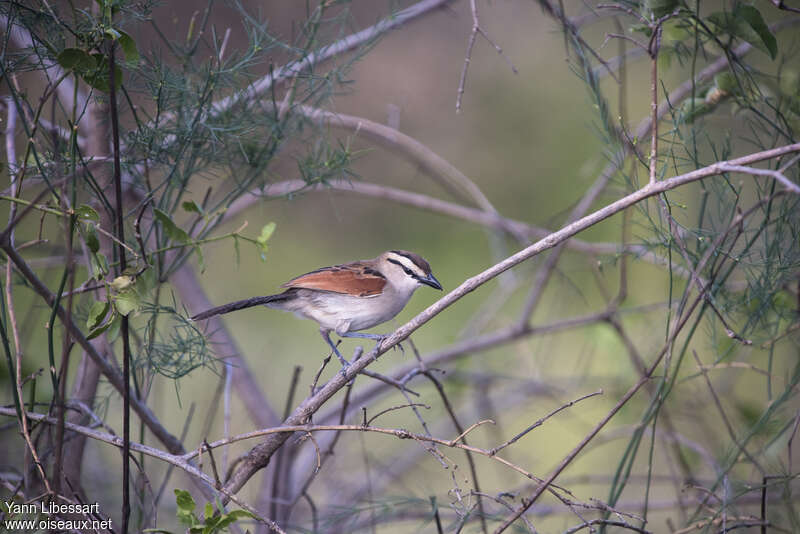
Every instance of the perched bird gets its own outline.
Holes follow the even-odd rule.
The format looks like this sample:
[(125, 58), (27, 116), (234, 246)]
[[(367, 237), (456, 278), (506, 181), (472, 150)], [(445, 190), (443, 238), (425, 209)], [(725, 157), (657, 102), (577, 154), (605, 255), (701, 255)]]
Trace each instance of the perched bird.
[(299, 276), (282, 285), (286, 290), (279, 294), (249, 298), (213, 308), (191, 318), (196, 321), (258, 305), (293, 312), (300, 317), (314, 320), (319, 324), (322, 337), (333, 350), (345, 369), (349, 364), (329, 337), (332, 330), (342, 337), (366, 338), (380, 342), (387, 336), (359, 332), (390, 320), (403, 309), (416, 289), (423, 284), (442, 291), (442, 286), (432, 273), (429, 263), (417, 254), (401, 250), (393, 250), (384, 253), (373, 259), (322, 268)]

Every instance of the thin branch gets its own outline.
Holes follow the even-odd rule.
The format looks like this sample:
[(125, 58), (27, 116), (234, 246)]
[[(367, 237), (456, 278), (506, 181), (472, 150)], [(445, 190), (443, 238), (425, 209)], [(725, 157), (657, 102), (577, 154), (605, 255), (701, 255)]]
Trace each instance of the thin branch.
[(469, 65), (471, 61), (472, 53), (477, 37), (480, 34), (488, 43), (494, 47), (498, 54), (506, 60), (514, 74), (518, 74), (517, 69), (503, 53), (502, 48), (495, 43), (481, 26), (479, 18), (476, 0), (470, 0), (470, 6), (472, 17), (472, 28), (469, 36), (458, 88), (457, 92), (456, 109), (457, 114), (461, 111), (462, 98), (464, 93)]
[[(541, 239), (551, 234), (551, 230), (489, 212), (456, 204), (427, 195), (367, 182), (342, 180), (329, 180), (325, 185), (315, 185), (310, 187), (302, 180), (289, 180), (272, 183), (262, 189), (252, 191), (240, 197), (229, 206), (222, 218), (223, 222), (231, 219), (260, 202), (265, 198), (275, 198), (307, 192), (311, 193), (333, 191), (356, 194), (389, 200), (457, 218), (506, 232), (524, 244), (528, 244), (530, 239)], [(577, 252), (602, 255), (633, 254), (639, 259), (661, 266), (670, 264), (667, 260), (659, 256), (647, 247), (642, 245), (625, 243), (594, 243), (574, 238), (566, 241), (566, 247)], [(687, 278), (688, 272), (682, 265), (672, 264), (673, 272)]]
[(529, 433), (536, 428), (540, 426), (550, 418), (562, 411), (586, 399), (603, 394), (603, 390), (602, 389), (586, 395), (585, 395), (560, 406), (545, 416), (538, 420), (521, 432), (506, 442), (490, 450), (494, 454), (511, 445)]
[[(651, 136), (651, 143), (649, 161), (649, 181), (651, 185), (656, 182), (658, 151), (658, 53), (658, 49), (653, 50), (650, 46), (648, 49), (651, 59), (651, 100), (650, 104), (651, 110), (650, 126)], [(660, 26), (650, 30), (657, 34), (660, 30)]]
[[(28, 419), (22, 412), (24, 408), (23, 401), (23, 379), (22, 374), (23, 364), (22, 360), (23, 355), (13, 296), (13, 286), (11, 261), (6, 265), (4, 294), (6, 311), (12, 339), (14, 344), (14, 369), (11, 368), (11, 354), (7, 354), (9, 361), (9, 373), (14, 372), (16, 376), (12, 381), (15, 388), (13, 392), (20, 430), (44, 486), (49, 496), (54, 494), (39, 455), (31, 437)], [(6, 114), (5, 144), (8, 169), (12, 192), (12, 197), (16, 198), (20, 195), (22, 184), (21, 176), (17, 173), (15, 136), (17, 123), (17, 110), (15, 105), (7, 98), (6, 103)], [(14, 246), (15, 237), (12, 225), (9, 231), (4, 234), (10, 246)], [(12, 203), (9, 212), (9, 224), (16, 219), (16, 204)], [(6, 341), (5, 350), (10, 351)]]
[[(115, 196), (115, 232), (118, 243), (119, 267), (118, 276), (126, 270), (127, 264), (123, 215), (122, 181), (121, 177), (119, 120), (116, 96), (116, 85), (115, 81), (116, 65), (115, 42), (110, 40), (108, 53), (109, 61), (109, 108), (111, 117), (113, 158), (113, 180)], [(122, 390), (123, 402), (123, 432), (122, 465), (122, 532), (127, 534), (130, 511), (129, 483), (130, 474), (129, 457), (131, 397), (130, 382), (131, 366), (129, 319), (126, 313), (121, 319), (121, 331), (123, 350), (122, 358), (123, 362), (123, 386)]]
[(721, 169), (726, 172), (735, 172), (747, 174), (755, 176), (764, 176), (773, 178), (784, 186), (789, 191), (796, 194), (800, 194), (800, 187), (787, 178), (781, 171), (776, 170), (753, 168), (755, 167), (736, 165), (728, 165), (722, 164)]
[(255, 82), (245, 90), (230, 97), (225, 98), (213, 104), (212, 108), (215, 113), (221, 113), (239, 103), (259, 98), (266, 93), (275, 84), (291, 78), (316, 65), (328, 59), (373, 41), (381, 35), (403, 24), (428, 13), (449, 3), (452, 0), (424, 0), (383, 19), (376, 24), (339, 40), (286, 65), (263, 77)]
[(365, 425), (370, 426), (373, 421), (382, 415), (394, 411), (413, 406), (426, 408), (424, 409), (428, 410), (432, 408), (430, 406), (423, 403), (413, 403), (409, 404), (405, 404), (396, 406), (392, 406), (383, 410), (372, 416), (366, 421)]

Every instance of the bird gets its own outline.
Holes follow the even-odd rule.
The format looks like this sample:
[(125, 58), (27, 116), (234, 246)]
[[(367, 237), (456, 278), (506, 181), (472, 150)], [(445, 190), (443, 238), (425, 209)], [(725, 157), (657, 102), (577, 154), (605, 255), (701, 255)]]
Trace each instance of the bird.
[(424, 285), (442, 291), (442, 286), (433, 274), (429, 263), (420, 255), (403, 250), (389, 250), (372, 259), (325, 267), (298, 276), (281, 285), (286, 290), (278, 294), (248, 298), (213, 308), (193, 316), (192, 320), (199, 321), (245, 308), (262, 305), (270, 308), (293, 312), (300, 317), (318, 322), (320, 334), (340, 361), (343, 373), (349, 365), (330, 338), (330, 333), (334, 332), (341, 337), (372, 339), (379, 343), (388, 336), (360, 332), (391, 320), (404, 308), (417, 288)]

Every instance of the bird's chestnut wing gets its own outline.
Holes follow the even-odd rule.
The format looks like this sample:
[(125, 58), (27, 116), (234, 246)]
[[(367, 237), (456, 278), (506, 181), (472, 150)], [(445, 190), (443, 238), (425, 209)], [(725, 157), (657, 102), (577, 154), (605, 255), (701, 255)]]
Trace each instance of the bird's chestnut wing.
[(282, 285), (286, 288), (302, 288), (339, 293), (359, 297), (367, 297), (379, 295), (382, 291), (387, 282), (386, 278), (378, 271), (367, 265), (360, 263), (341, 265), (322, 268), (297, 277)]

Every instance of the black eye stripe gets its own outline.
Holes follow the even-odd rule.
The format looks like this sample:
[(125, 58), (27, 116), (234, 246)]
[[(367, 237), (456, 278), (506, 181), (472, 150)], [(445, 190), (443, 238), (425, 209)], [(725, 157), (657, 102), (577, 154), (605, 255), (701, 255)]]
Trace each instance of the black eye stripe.
[(414, 277), (415, 277), (414, 273), (400, 262), (396, 260), (389, 258), (388, 261), (397, 265), (401, 267), (407, 275)]

